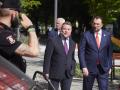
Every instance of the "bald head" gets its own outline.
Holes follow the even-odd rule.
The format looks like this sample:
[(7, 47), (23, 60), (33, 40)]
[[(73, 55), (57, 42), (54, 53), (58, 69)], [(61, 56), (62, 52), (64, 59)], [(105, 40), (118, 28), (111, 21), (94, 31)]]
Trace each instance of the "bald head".
[(61, 31), (62, 24), (66, 21), (65, 20), (64, 18), (57, 18), (56, 23), (56, 29), (57, 27), (58, 31)]

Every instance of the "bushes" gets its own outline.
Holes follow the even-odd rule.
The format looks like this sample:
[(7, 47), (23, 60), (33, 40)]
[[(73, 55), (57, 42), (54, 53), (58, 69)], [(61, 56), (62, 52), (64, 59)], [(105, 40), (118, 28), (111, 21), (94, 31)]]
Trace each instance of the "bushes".
[(82, 70), (81, 72), (79, 63), (77, 63), (75, 69), (75, 76), (73, 77), (80, 78), (82, 77)]
[[(78, 78), (82, 78), (82, 70), (81, 72), (79, 63), (77, 63), (75, 69), (75, 73), (74, 77)], [(119, 76), (120, 74), (120, 68), (115, 68), (115, 72), (116, 76)]]

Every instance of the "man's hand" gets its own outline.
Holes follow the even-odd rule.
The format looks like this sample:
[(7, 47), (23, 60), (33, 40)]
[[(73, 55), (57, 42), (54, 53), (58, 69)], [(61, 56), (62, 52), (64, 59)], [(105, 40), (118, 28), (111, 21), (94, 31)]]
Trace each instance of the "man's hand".
[(33, 25), (31, 20), (24, 14), (21, 14), (21, 20), (22, 18), (21, 22), (22, 26), (26, 29), (30, 26)]
[(22, 26), (26, 29), (29, 29), (27, 30), (28, 32), (28, 44), (25, 44), (23, 43), (15, 50), (15, 54), (16, 53), (22, 56), (37, 57), (39, 54), (39, 45), (37, 36), (34, 28), (32, 27), (33, 25), (31, 21), (25, 14), (21, 14), (21, 22)]
[(50, 79), (49, 78), (49, 74), (44, 74), (45, 81), (46, 80)]
[(83, 72), (83, 76), (88, 76), (89, 74), (88, 69), (87, 68), (83, 68), (82, 70)]
[(109, 71), (109, 74), (111, 74), (111, 68)]

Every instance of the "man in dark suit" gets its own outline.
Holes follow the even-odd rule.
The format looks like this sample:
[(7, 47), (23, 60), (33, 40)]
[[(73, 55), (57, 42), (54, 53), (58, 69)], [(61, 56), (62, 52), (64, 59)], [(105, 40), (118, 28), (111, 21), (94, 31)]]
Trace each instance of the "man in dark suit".
[[(70, 90), (70, 88), (71, 84), (74, 71), (76, 61), (75, 63), (74, 55), (75, 45), (75, 44), (71, 38), (70, 39), (72, 28), (72, 27), (70, 22), (66, 22), (64, 23), (63, 23), (62, 27), (62, 31), (60, 35), (52, 38), (49, 38), (47, 44), (45, 52), (44, 59), (43, 71), (45, 75), (45, 78), (50, 78), (50, 79), (52, 83), (55, 88), (55, 90), (58, 90), (59, 86), (60, 83), (61, 87), (61, 90)], [(50, 87), (49, 85), (49, 90), (54, 90)]]
[(109, 73), (111, 72), (112, 62), (112, 58), (111, 41), (111, 37), (110, 33), (105, 30), (102, 29), (103, 24), (102, 22), (102, 18), (99, 16), (97, 16), (92, 19), (92, 30), (84, 32), (81, 38), (80, 45), (79, 54), (80, 66), (83, 72), (83, 90), (92, 90), (93, 84), (94, 84), (94, 80), (97, 79), (99, 90), (108, 90), (108, 81)]
[(54, 37), (60, 34), (62, 25), (65, 21), (65, 19), (63, 18), (57, 18), (56, 23), (56, 28), (55, 28), (51, 31), (48, 33), (48, 37)]

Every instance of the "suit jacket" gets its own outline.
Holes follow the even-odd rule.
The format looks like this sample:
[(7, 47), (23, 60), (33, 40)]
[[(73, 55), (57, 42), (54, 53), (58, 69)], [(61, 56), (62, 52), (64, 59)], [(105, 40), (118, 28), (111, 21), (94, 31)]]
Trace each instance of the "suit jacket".
[(48, 33), (48, 36), (49, 38), (58, 36), (58, 30), (56, 29), (54, 29)]
[(106, 72), (112, 67), (112, 57), (111, 42), (111, 37), (110, 33), (104, 30), (102, 30), (102, 35), (101, 39), (100, 48), (98, 49), (96, 41), (94, 34), (95, 33), (91, 30), (92, 31), (87, 31), (84, 33), (83, 34), (81, 38), (80, 44), (79, 53), (80, 67), (82, 68), (87, 67), (89, 72), (91, 72), (96, 73), (97, 69), (96, 59), (97, 60), (101, 61), (100, 62), (100, 64), (103, 70)]
[(60, 79), (62, 79), (65, 75), (66, 70), (73, 71), (73, 70), (75, 66), (74, 52), (75, 48), (75, 44), (71, 38), (69, 40), (69, 50), (67, 55), (66, 55), (62, 41), (61, 37), (59, 36), (58, 36), (54, 38), (49, 38), (47, 43), (45, 52), (44, 59), (43, 70), (44, 74), (49, 74), (49, 78)]

